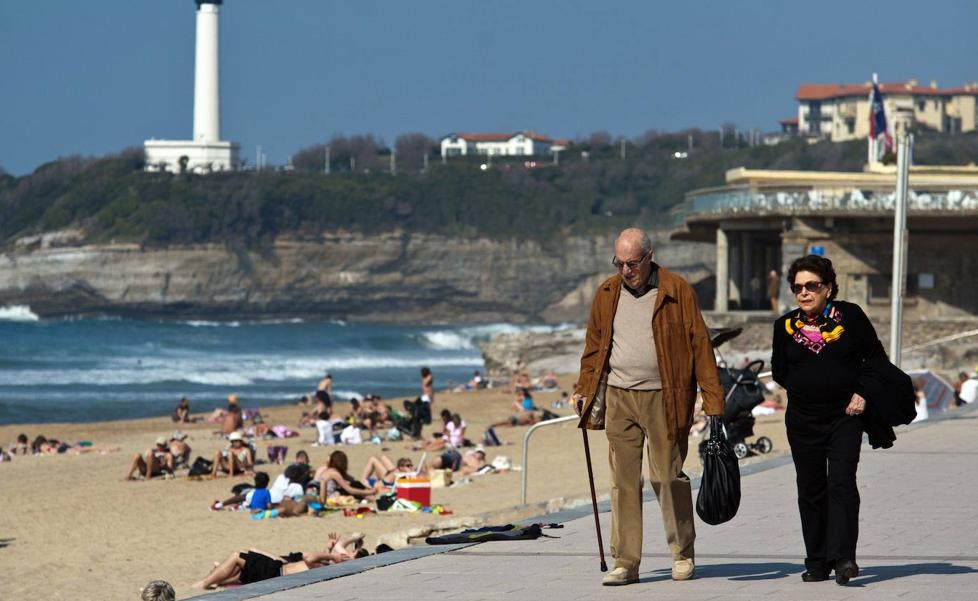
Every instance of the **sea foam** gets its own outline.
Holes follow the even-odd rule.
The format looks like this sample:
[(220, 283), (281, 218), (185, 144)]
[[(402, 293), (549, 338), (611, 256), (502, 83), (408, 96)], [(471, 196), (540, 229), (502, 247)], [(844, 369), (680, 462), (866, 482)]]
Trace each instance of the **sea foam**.
[(39, 316), (32, 312), (29, 306), (23, 305), (9, 305), (0, 307), (0, 321), (33, 322), (39, 321)]

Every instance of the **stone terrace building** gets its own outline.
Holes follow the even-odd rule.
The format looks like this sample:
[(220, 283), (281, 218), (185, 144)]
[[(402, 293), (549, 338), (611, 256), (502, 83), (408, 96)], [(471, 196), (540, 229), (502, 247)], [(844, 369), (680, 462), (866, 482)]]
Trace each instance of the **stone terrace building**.
[[(732, 169), (726, 173), (726, 187), (697, 190), (686, 195), (684, 228), (673, 233), (672, 238), (716, 243), (716, 311), (769, 308), (766, 298), (766, 276), (773, 268), (784, 274), (792, 260), (809, 252), (822, 253), (833, 261), (839, 278), (840, 298), (856, 302), (877, 315), (888, 315), (892, 267), (893, 225), (896, 175), (894, 167), (875, 167), (872, 172), (820, 172)], [(914, 166), (909, 175), (907, 279), (905, 314), (909, 319), (966, 317), (978, 315), (978, 167)], [(782, 275), (780, 299), (783, 307), (794, 305)]]

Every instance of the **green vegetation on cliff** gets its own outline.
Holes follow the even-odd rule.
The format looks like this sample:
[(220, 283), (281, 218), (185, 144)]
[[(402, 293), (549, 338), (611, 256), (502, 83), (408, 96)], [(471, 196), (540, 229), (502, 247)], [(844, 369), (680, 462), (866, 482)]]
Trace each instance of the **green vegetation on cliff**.
[[(629, 222), (653, 227), (668, 222), (668, 213), (693, 189), (724, 184), (724, 171), (733, 167), (787, 169), (860, 170), (865, 156), (865, 142), (809, 144), (799, 139), (773, 146), (721, 147), (718, 134), (693, 131), (676, 134), (650, 133), (625, 145), (626, 158), (620, 158), (621, 144), (599, 134), (561, 154), (559, 167), (547, 161), (529, 169), (521, 160), (495, 160), (486, 171), (479, 167), (484, 158), (457, 158), (444, 165), (433, 157), (426, 172), (399, 170), (396, 177), (382, 171), (316, 173), (297, 162), (295, 170), (196, 175), (142, 172), (142, 152), (132, 151), (100, 159), (66, 158), (45, 165), (19, 179), (0, 172), (0, 244), (8, 244), (16, 237), (75, 226), (83, 227), (90, 241), (132, 241), (151, 246), (216, 242), (240, 248), (266, 246), (277, 236), (314, 237), (324, 230), (348, 230), (368, 233), (396, 229), (460, 236), (514, 237), (552, 240), (563, 234), (605, 231)], [(924, 134), (919, 137), (915, 152), (917, 163), (963, 164), (978, 158), (978, 135), (942, 136)], [(693, 146), (687, 158), (676, 159), (673, 152), (686, 151), (691, 140)]]

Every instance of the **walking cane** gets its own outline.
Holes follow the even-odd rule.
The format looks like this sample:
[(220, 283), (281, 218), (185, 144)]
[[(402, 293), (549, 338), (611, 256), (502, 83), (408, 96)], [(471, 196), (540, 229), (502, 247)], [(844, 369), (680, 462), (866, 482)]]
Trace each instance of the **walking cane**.
[(583, 436), (584, 448), (591, 494), (593, 512), (600, 558), (600, 572), (607, 572), (607, 567), (604, 554), (602, 537), (600, 527), (593, 474), (589, 446), (588, 437), (586, 428), (581, 428)]

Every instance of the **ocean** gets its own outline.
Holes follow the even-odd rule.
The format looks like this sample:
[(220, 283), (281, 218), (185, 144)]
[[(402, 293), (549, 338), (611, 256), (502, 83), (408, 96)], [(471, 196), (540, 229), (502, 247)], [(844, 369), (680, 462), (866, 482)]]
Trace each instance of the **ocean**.
[(401, 325), (350, 323), (339, 321), (304, 321), (296, 319), (258, 321), (175, 321), (98, 318), (38, 319), (27, 306), (0, 307), (0, 423), (84, 422), (168, 415), (183, 395), (188, 396), (194, 413), (226, 405), (227, 395), (235, 393), (244, 408), (292, 403), (312, 391), (327, 371), (333, 375), (335, 397), (348, 400), (372, 393), (394, 400), (420, 395), (420, 367), (428, 366), (435, 375), (436, 388), (465, 382), (484, 365), (477, 344), (496, 333), (532, 329), (546, 331), (561, 327), (493, 324), (414, 327)]

